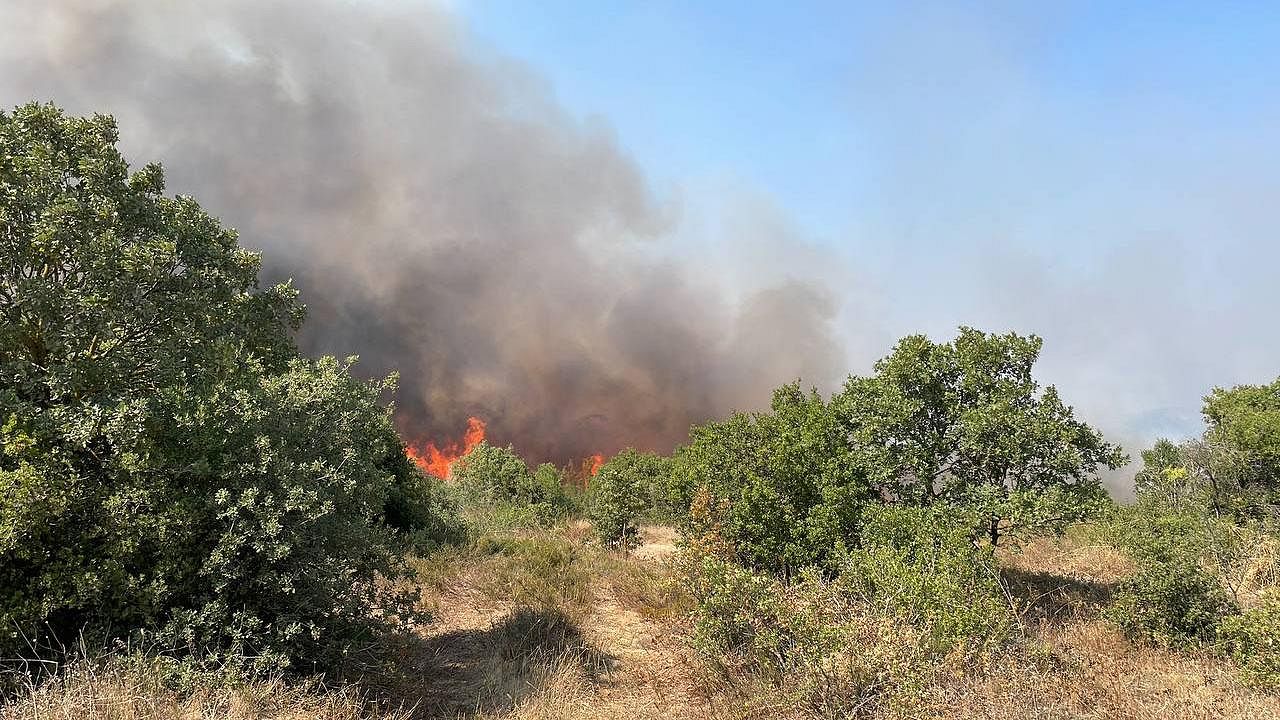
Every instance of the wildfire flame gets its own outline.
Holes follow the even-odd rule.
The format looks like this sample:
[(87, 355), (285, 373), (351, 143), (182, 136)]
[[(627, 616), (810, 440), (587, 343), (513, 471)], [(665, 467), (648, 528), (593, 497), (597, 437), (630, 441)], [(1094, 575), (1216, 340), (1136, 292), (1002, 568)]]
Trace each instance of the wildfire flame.
[(461, 441), (447, 443), (438, 447), (434, 442), (428, 441), (424, 444), (416, 447), (411, 444), (406, 444), (406, 455), (411, 459), (426, 473), (442, 479), (447, 479), (453, 464), (485, 439), (486, 427), (485, 422), (475, 417), (469, 417), (468, 426)]
[(604, 463), (604, 459), (603, 455), (597, 453), (589, 457), (589, 469), (590, 475), (594, 477), (597, 474)]

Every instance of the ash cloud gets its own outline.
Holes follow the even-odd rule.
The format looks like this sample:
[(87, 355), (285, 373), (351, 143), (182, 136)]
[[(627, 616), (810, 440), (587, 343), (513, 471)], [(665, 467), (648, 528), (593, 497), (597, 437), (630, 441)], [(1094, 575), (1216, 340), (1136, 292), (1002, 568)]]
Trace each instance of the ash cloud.
[(820, 282), (795, 275), (768, 287), (724, 287), (717, 267), (670, 260), (663, 250), (678, 220), (604, 124), (574, 118), (558, 106), (543, 80), (524, 66), (474, 46), (464, 29), (444, 10), (374, 2), (233, 0), (185, 5), (158, 0), (12, 0), (0, 8), (0, 103), (51, 100), (70, 112), (115, 114), (131, 162), (163, 161), (172, 191), (190, 194), (240, 233), (242, 244), (263, 250), (267, 278), (293, 278), (310, 310), (300, 343), (309, 354), (360, 354), (364, 373), (401, 372), (397, 416), (408, 439), (455, 438), (471, 414), (485, 418), (494, 441), (515, 443), (529, 459), (561, 461), (631, 445), (666, 450), (684, 438), (691, 423), (766, 401), (770, 387), (800, 377), (829, 390), (845, 369), (843, 351), (831, 334), (840, 307)]

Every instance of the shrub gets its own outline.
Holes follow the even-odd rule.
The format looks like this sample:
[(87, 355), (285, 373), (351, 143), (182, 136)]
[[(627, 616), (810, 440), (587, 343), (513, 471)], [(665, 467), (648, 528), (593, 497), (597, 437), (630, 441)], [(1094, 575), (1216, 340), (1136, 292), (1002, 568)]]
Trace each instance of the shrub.
[(931, 652), (944, 653), (960, 646), (980, 647), (1004, 640), (1013, 622), (1012, 612), (1000, 587), (995, 560), (989, 546), (978, 546), (971, 540), (972, 519), (942, 506), (924, 508), (888, 506), (869, 510), (860, 537), (859, 547), (849, 553), (843, 566), (839, 584), (848, 593), (925, 633)]
[(883, 705), (903, 709), (928, 672), (928, 657), (920, 633), (892, 617), (877, 614), (813, 571), (802, 573), (789, 584), (709, 555), (687, 558), (688, 586), (695, 600), (693, 646), (725, 676), (766, 684), (786, 704), (799, 706), (824, 717), (870, 716)]
[(69, 118), (51, 106), (28, 105), (0, 118), (0, 286), (15, 301), (4, 305), (0, 336), (0, 658), (30, 651), (18, 634), (42, 643), (68, 642), (84, 631), (90, 642), (145, 631), (175, 652), (212, 658), (242, 656), (261, 667), (326, 665), (369, 631), (372, 617), (386, 623), (413, 621), (412, 595), (395, 590), (405, 537), (388, 523), (429, 535), (447, 522), (410, 467), (381, 397), (393, 383), (356, 381), (347, 362), (301, 360), (289, 339), (303, 312), (291, 287), (257, 288), (258, 261), (192, 199), (164, 197), (163, 171), (151, 164), (132, 174), (115, 147), (118, 132), (110, 117)]
[(557, 515), (569, 514), (577, 511), (580, 501), (571, 492), (565, 481), (564, 473), (554, 465), (549, 463), (543, 463), (534, 471), (534, 482), (543, 501), (550, 506)]
[(837, 564), (845, 573), (833, 579), (814, 566), (783, 578), (744, 567), (726, 555), (708, 493), (701, 492), (690, 505), (695, 529), (680, 557), (687, 590), (694, 601), (692, 646), (727, 677), (767, 683), (777, 702), (797, 706), (823, 717), (864, 717), (890, 706), (901, 712), (909, 709), (944, 651), (977, 638), (979, 645), (999, 640), (1009, 626), (1009, 617), (996, 589), (989, 549), (978, 550), (970, 540), (968, 519), (945, 518), (941, 513), (917, 509), (889, 508), (873, 513), (859, 540), (864, 548), (842, 554)]
[(1273, 592), (1267, 594), (1260, 605), (1243, 613), (1226, 617), (1218, 628), (1218, 639), (1220, 646), (1241, 668), (1241, 676), (1248, 685), (1270, 690), (1280, 689), (1280, 594)]
[(775, 579), (755, 573), (735, 563), (705, 555), (691, 559), (690, 590), (697, 603), (693, 628), (693, 645), (706, 656), (727, 668), (735, 667), (781, 674), (784, 668), (784, 649), (790, 642), (779, 619), (783, 611), (783, 592), (781, 583)]
[(470, 499), (479, 501), (528, 503), (540, 499), (540, 490), (535, 487), (529, 468), (511, 447), (502, 448), (483, 441), (452, 465), (450, 476), (461, 492)]
[(1117, 586), (1106, 615), (1131, 637), (1166, 645), (1185, 646), (1213, 640), (1219, 623), (1236, 608), (1217, 574), (1206, 569), (1205, 560), (1210, 536), (1206, 534), (1204, 519), (1193, 515), (1153, 513), (1139, 507), (1118, 513), (1109, 525), (1109, 535), (1135, 562), (1137, 569)]
[(589, 504), (591, 520), (598, 535), (607, 545), (626, 546), (634, 543), (637, 533), (636, 521), (643, 515), (648, 514), (652, 507), (653, 489), (668, 470), (668, 461), (660, 456), (627, 448), (603, 464), (589, 486)]
[(1115, 590), (1112, 606), (1106, 610), (1106, 616), (1117, 624), (1128, 636), (1167, 645), (1184, 646), (1212, 640), (1220, 623), (1233, 609), (1233, 605), (1216, 577), (1190, 561), (1169, 564), (1155, 563), (1144, 566), (1121, 582)]
[(538, 474), (531, 473), (528, 467), (510, 446), (503, 448), (482, 441), (452, 466), (451, 475), (461, 493), (472, 502), (491, 505), (512, 505), (518, 514), (527, 515), (533, 524), (544, 524), (566, 513), (570, 507), (570, 501), (559, 479), (558, 471), (553, 475), (548, 470), (556, 470), (551, 466), (540, 467)]
[(722, 537), (742, 564), (784, 575), (800, 567), (826, 563), (833, 553), (856, 538), (861, 509), (871, 498), (869, 487), (851, 458), (848, 438), (827, 404), (814, 392), (805, 395), (795, 383), (776, 390), (769, 413), (736, 414), (725, 421), (708, 423), (691, 429), (691, 442), (678, 450), (673, 458), (671, 486), (689, 494), (681, 500), (687, 508), (699, 491), (706, 490)]
[(404, 532), (411, 548), (420, 553), (430, 552), (443, 545), (455, 545), (466, 541), (466, 528), (458, 514), (458, 505), (454, 494), (444, 482), (424, 473), (414, 463), (396, 464), (396, 472), (385, 507), (385, 520), (388, 525)]

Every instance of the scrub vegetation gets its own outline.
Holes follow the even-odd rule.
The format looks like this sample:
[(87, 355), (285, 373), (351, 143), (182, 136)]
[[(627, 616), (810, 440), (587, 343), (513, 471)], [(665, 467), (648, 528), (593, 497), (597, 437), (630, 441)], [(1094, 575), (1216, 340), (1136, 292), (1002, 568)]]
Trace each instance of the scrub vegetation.
[(698, 424), (670, 457), (627, 448), (588, 473), (546, 464), (530, 469), (516, 448), (479, 443), (452, 465), (447, 481), (427, 475), (407, 455), (388, 404), (396, 379), (358, 380), (353, 359), (303, 358), (290, 339), (305, 313), (290, 286), (259, 286), (259, 260), (191, 198), (166, 196), (159, 166), (128, 170), (110, 117), (69, 117), (53, 106), (31, 104), (0, 115), (0, 717), (11, 718), (857, 718), (1280, 718), (1280, 384), (1209, 389), (1202, 436), (1142, 450), (1133, 503), (1115, 503), (1098, 478), (1129, 460), (1034, 374), (1041, 339), (962, 328), (948, 343), (912, 335), (829, 398), (794, 383), (775, 390), (769, 409)]

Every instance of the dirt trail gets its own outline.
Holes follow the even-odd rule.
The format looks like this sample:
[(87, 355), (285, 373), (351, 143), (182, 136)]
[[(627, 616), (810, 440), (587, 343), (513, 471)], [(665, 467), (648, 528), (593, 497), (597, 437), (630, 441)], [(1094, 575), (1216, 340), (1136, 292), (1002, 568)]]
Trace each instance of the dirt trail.
[(646, 525), (639, 528), (641, 544), (632, 553), (636, 558), (654, 560), (662, 560), (674, 555), (679, 535), (676, 529), (668, 526)]
[[(438, 595), (436, 620), (422, 637), (426, 658), (419, 661), (420, 675), (413, 697), (405, 698), (418, 704), (417, 716), (428, 719), (525, 720), (560, 718), (610, 718), (679, 720), (714, 717), (707, 697), (700, 691), (693, 662), (680, 635), (684, 629), (677, 623), (654, 620), (620, 602), (608, 578), (592, 577), (589, 606), (567, 614), (556, 608), (520, 609), (479, 592), (474, 568), (466, 568)], [(673, 528), (657, 526), (641, 527), (641, 545), (630, 553), (627, 562), (646, 564), (666, 562), (675, 552), (677, 535)], [(570, 528), (569, 535), (578, 535), (579, 528)]]

